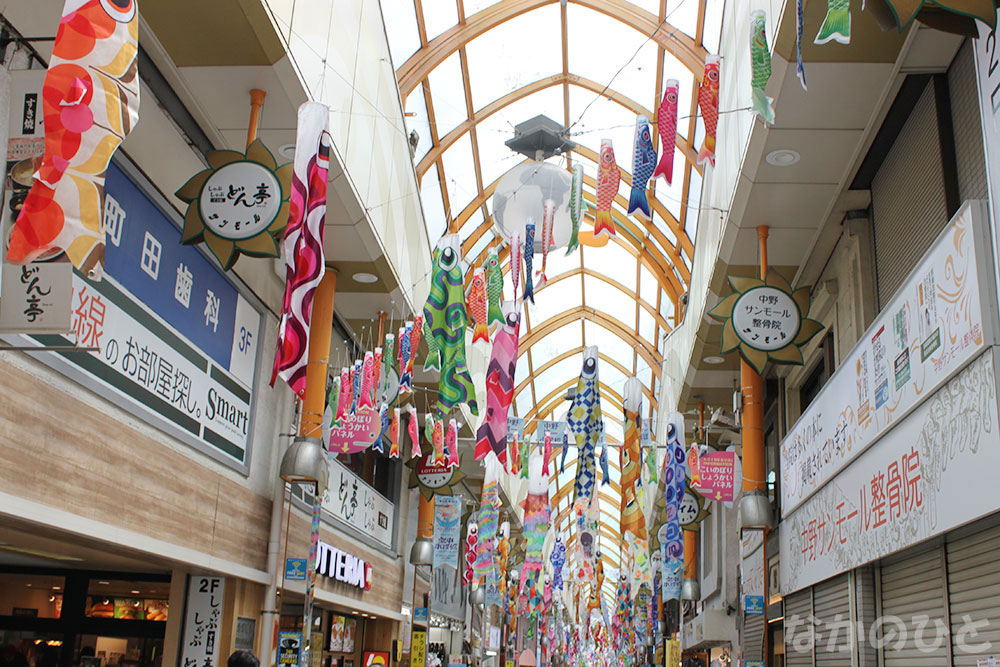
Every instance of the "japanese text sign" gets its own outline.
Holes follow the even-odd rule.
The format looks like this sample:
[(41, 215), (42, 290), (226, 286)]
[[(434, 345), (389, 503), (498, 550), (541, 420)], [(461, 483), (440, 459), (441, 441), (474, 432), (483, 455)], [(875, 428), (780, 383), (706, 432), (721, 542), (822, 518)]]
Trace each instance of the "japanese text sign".
[(796, 508), (928, 397), (991, 342), (994, 326), (983, 315), (996, 309), (983, 303), (991, 293), (992, 274), (988, 273), (990, 244), (986, 229), (983, 203), (969, 201), (954, 217), (913, 272), (783, 440), (780, 447), (782, 508), (784, 518), (794, 513)]
[(179, 665), (183, 667), (212, 667), (220, 663), (222, 614), (225, 588), (225, 578), (208, 575), (191, 575), (188, 582), (187, 599)]
[(446, 568), (457, 569), (461, 528), (462, 499), (456, 496), (448, 496), (438, 495), (435, 500), (434, 541), (434, 549), (433, 562), (434, 568)]
[(741, 467), (735, 451), (709, 451), (698, 457), (698, 469), (700, 473), (696, 482), (692, 479), (692, 487), (709, 500), (725, 502), (732, 502), (734, 498), (737, 476), (742, 482), (740, 473)]
[(392, 547), (394, 516), (393, 504), (338, 460), (329, 456), (329, 483), (323, 495), (322, 508), (334, 517), (388, 548)]

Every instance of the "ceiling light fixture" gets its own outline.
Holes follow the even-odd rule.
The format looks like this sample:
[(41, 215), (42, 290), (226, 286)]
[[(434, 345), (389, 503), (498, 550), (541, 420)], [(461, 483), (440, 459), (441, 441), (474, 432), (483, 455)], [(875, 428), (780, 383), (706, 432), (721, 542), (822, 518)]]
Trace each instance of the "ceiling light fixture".
[(800, 160), (800, 153), (790, 149), (779, 149), (768, 153), (765, 159), (767, 163), (774, 166), (783, 167), (794, 165)]
[(133, 594), (137, 595), (141, 593), (141, 591), (139, 590), (131, 590), (131, 594)]
[(286, 144), (282, 145), (278, 148), (278, 152), (284, 157), (290, 159), (294, 159), (295, 151), (295, 144), (294, 143), (290, 144)]
[(724, 363), (725, 358), (721, 356), (708, 356), (703, 358), (703, 362), (707, 364), (716, 365)]
[(355, 273), (352, 277), (355, 282), (366, 284), (370, 284), (374, 283), (378, 281), (378, 276), (370, 273), (364, 272), (358, 272), (360, 273)]

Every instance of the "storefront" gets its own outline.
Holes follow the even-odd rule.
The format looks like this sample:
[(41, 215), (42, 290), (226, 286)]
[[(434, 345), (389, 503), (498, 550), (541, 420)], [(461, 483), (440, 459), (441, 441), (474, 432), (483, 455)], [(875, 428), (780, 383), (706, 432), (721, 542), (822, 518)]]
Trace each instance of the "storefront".
[(5, 664), (41, 667), (60, 665), (78, 665), (82, 667), (160, 667), (163, 658), (165, 630), (170, 612), (170, 574), (117, 572), (7, 566), (0, 568), (0, 644)]

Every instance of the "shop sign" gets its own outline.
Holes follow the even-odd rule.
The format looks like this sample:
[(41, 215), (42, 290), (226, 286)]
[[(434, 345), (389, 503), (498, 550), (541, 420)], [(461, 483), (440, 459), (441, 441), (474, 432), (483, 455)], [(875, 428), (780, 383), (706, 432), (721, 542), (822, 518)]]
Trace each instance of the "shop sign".
[(428, 500), (437, 495), (449, 496), (453, 494), (452, 487), (466, 477), (458, 466), (438, 465), (433, 464), (435, 455), (432, 449), (420, 457), (411, 459), (406, 464), (411, 470), (409, 488), (419, 488), (421, 494)]
[(71, 330), (72, 264), (63, 256), (57, 261), (35, 263), (19, 266), (3, 262), (0, 284), (0, 333), (65, 333)]
[(988, 236), (984, 206), (981, 202), (968, 202), (952, 219), (923, 259), (782, 441), (780, 451), (782, 514), (787, 518), (808, 498), (923, 402), (993, 341), (994, 325), (983, 314), (995, 311), (995, 304), (986, 303), (992, 294)]
[(100, 352), (64, 352), (39, 356), (41, 361), (89, 387), (153, 425), (238, 469), (246, 469), (259, 342), (264, 324), (259, 311), (246, 300), (226, 277), (197, 250), (179, 245), (180, 232), (162, 212), (113, 162), (106, 173), (104, 218), (107, 229), (104, 280), (92, 283), (74, 271), (72, 279), (71, 333), (65, 336), (34, 334), (18, 341), (45, 345), (98, 347)]
[(678, 510), (678, 521), (681, 527), (686, 530), (698, 530), (698, 526), (709, 514), (705, 501), (701, 496), (688, 485), (682, 498)]
[(743, 661), (744, 667), (765, 667), (764, 661), (752, 660), (747, 661)]
[(253, 651), (256, 633), (256, 626), (257, 622), (255, 618), (241, 617), (237, 617), (235, 630), (234, 645), (234, 650), (242, 650)]
[(220, 660), (222, 616), (222, 606), (225, 589), (225, 578), (211, 575), (190, 575), (188, 582), (187, 601), (185, 611), (184, 632), (181, 644), (180, 667), (194, 667), (219, 664)]
[(363, 659), (364, 667), (388, 667), (389, 663), (389, 652), (364, 652)]
[(420, 630), (414, 630), (412, 634), (410, 658), (410, 667), (426, 667), (426, 631)]
[(445, 568), (457, 569), (461, 528), (462, 499), (456, 496), (438, 496), (435, 500), (434, 543), (433, 565), (435, 569), (444, 567)]
[(868, 449), (782, 523), (780, 534), (781, 592), (785, 595), (821, 580), (901, 550), (1000, 509), (1000, 496), (989, 491), (996, 488), (996, 472), (1000, 467), (1000, 426), (998, 421), (997, 380), (993, 350), (982, 354), (880, 438), (877, 445)]
[(317, 548), (316, 571), (319, 574), (364, 590), (371, 590), (372, 566), (361, 559), (355, 556), (330, 545), (323, 541), (319, 541)]
[(278, 665), (299, 665), (302, 639), (302, 634), (297, 632), (279, 632), (278, 653)]
[(991, 209), (994, 220), (994, 230), (1000, 210), (1000, 146), (1000, 66), (1000, 54), (997, 49), (997, 38), (996, 29), (978, 21), (979, 38), (973, 41), (978, 85), (980, 116), (982, 120), (983, 138), (986, 157), (986, 165)]
[(732, 502), (734, 499), (737, 479), (742, 480), (742, 468), (741, 463), (735, 451), (709, 451), (698, 457), (698, 482), (692, 481), (692, 486), (708, 500), (724, 502)]
[(414, 622), (419, 623), (428, 624), (428, 609), (425, 607), (419, 607), (414, 610)]
[(395, 505), (338, 460), (331, 456), (329, 460), (329, 482), (323, 497), (322, 508), (336, 518), (387, 548), (392, 548), (394, 525), (394, 506)]
[(764, 615), (765, 575), (763, 532), (749, 530), (744, 532), (741, 542), (742, 561), (741, 566), (741, 584), (743, 599), (744, 616)]
[(789, 283), (776, 271), (770, 270), (764, 280), (753, 277), (730, 277), (729, 282), (734, 292), (720, 301), (709, 314), (724, 321), (721, 352), (737, 351), (760, 374), (768, 360), (780, 363), (803, 364), (800, 348), (823, 327), (817, 322), (806, 318), (810, 307), (811, 287), (801, 287), (793, 292)]
[(306, 572), (307, 560), (303, 558), (286, 558), (286, 562), (284, 579), (291, 581), (306, 581)]
[(666, 644), (665, 661), (666, 667), (677, 667), (681, 664), (682, 658), (681, 644), (679, 640), (667, 640)]

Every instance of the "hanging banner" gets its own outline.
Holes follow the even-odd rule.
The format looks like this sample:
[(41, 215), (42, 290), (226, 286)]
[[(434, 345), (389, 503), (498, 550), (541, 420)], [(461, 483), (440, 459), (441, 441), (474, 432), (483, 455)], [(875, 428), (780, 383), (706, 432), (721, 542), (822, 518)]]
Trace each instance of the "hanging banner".
[(456, 496), (446, 496), (440, 495), (435, 500), (434, 545), (433, 566), (435, 570), (443, 567), (457, 570), (458, 564), (460, 537), (460, 526), (462, 507), (462, 499)]
[(991, 246), (984, 202), (970, 201), (961, 208), (831, 378), (782, 440), (780, 450), (782, 515), (787, 518), (812, 494), (820, 489), (892, 427), (906, 417), (995, 339), (994, 327), (984, 315), (995, 310), (996, 302), (989, 303), (994, 277), (988, 252)]
[(225, 578), (217, 576), (191, 575), (188, 581), (187, 602), (185, 607), (184, 628), (178, 664), (207, 665), (215, 665), (220, 663), (221, 647), (222, 607), (225, 591)]
[[(431, 608), (434, 614), (443, 616), (456, 621), (464, 621), (465, 613), (461, 582), (460, 579), (461, 571), (443, 567), (434, 567), (431, 572)], [(440, 496), (435, 499), (436, 504), (441, 502), (447, 496)]]

